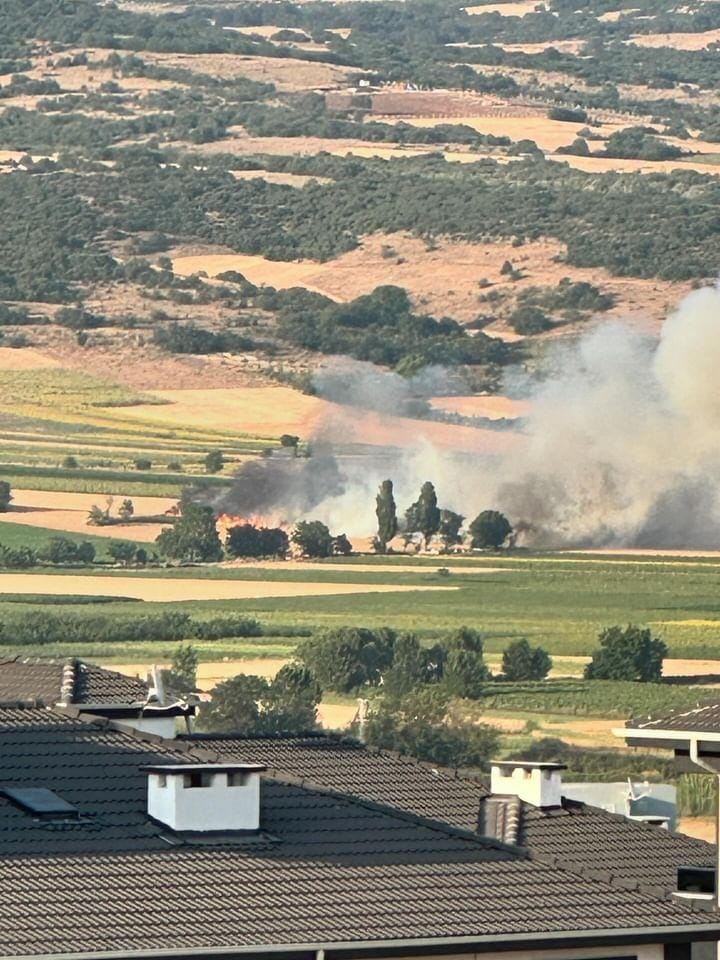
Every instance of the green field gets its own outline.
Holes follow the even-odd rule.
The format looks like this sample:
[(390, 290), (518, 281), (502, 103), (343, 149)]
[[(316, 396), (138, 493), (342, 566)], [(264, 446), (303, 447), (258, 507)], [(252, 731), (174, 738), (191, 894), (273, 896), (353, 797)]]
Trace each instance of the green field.
[[(373, 561), (386, 567), (372, 572), (341, 569), (329, 562), (325, 570), (295, 569), (279, 563), (271, 569), (250, 567), (189, 567), (135, 572), (134, 577), (150, 576), (305, 582), (376, 583), (446, 588), (424, 592), (290, 598), (153, 603), (152, 610), (181, 609), (201, 618), (241, 611), (277, 628), (302, 627), (314, 630), (343, 625), (391, 626), (399, 630), (413, 630), (428, 640), (465, 623), (485, 633), (487, 653), (498, 655), (511, 640), (524, 636), (556, 655), (583, 656), (595, 649), (598, 632), (608, 625), (631, 622), (647, 624), (668, 643), (671, 657), (720, 659), (720, 601), (718, 597), (720, 563), (714, 561), (618, 560), (555, 556), (441, 562), (446, 566), (478, 567), (477, 574), (438, 574), (439, 560), (425, 561), (422, 572), (393, 572), (382, 557)], [(243, 641), (241, 651), (229, 640), (211, 654), (223, 656), (254, 656), (268, 651), (254, 649), (254, 641)], [(16, 614), (20, 604), (13, 604), (11, 612), (0, 600), (0, 619)], [(37, 578), (62, 576), (61, 570), (36, 571)], [(88, 571), (89, 577), (108, 575), (101, 569)], [(502, 569), (483, 574), (479, 570), (484, 566)], [(128, 610), (119, 604), (116, 611), (119, 618)], [(38, 593), (44, 593), (42, 578), (38, 580)], [(103, 609), (114, 614), (116, 608), (111, 604)], [(201, 651), (207, 660), (211, 651)]]

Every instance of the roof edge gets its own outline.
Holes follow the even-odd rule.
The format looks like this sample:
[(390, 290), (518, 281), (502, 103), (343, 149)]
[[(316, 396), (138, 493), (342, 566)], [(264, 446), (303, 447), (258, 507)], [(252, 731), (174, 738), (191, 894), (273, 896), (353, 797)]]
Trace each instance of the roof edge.
[(499, 942), (516, 946), (567, 943), (580, 946), (599, 941), (612, 944), (688, 942), (689, 938), (695, 940), (715, 941), (720, 935), (720, 916), (715, 922), (702, 925), (688, 924), (669, 926), (604, 929), (587, 929), (511, 934), (483, 934), (459, 937), (403, 938), (384, 940), (241, 945), (225, 947), (212, 946), (145, 949), (44, 954), (0, 955), (0, 960), (133, 960), (158, 960), (189, 957), (276, 956), (291, 955), (297, 957), (304, 955), (311, 957), (378, 955), (383, 956), (424, 954), (430, 956), (444, 953), (457, 954), (459, 948), (464, 948), (463, 953), (484, 952), (484, 948), (497, 947)]

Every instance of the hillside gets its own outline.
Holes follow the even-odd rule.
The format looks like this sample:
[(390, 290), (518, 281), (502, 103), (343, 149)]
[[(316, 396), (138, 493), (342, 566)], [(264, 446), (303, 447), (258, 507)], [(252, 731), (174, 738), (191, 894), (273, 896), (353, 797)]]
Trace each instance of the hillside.
[[(0, 11), (0, 271), (0, 430), (5, 446), (3, 473), (20, 489), (176, 498), (189, 478), (218, 487), (245, 460), (274, 451), (283, 433), (310, 440), (328, 429), (354, 452), (425, 442), (446, 450), (491, 454), (513, 442), (475, 400), (501, 392), (509, 368), (533, 366), (556, 337), (571, 340), (603, 319), (619, 319), (652, 334), (683, 294), (717, 273), (717, 207), (720, 165), (717, 70), (720, 4), (698, 0), (679, 6), (668, 0), (592, 0), (579, 11), (566, 1), (479, 4), (399, 2), (123, 2), (6, 0)], [(433, 364), (454, 372), (421, 388), (415, 379), (400, 407), (358, 411), (319, 390), (315, 371), (338, 354), (410, 376)], [(218, 476), (204, 476), (204, 457), (220, 448), (226, 461)]]

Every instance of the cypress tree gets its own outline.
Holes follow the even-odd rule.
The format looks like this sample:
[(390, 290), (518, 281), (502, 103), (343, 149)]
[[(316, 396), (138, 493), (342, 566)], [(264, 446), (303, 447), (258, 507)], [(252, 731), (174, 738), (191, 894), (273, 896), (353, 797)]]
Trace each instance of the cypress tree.
[(393, 492), (393, 482), (388, 479), (381, 483), (376, 499), (376, 512), (378, 523), (378, 541), (381, 545), (384, 553), (388, 542), (394, 538), (398, 530), (397, 512)]

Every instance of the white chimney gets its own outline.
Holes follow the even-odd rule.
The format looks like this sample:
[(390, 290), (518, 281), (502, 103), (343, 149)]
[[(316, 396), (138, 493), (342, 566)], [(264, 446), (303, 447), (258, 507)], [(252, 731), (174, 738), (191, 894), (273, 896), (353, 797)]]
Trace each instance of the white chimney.
[(520, 761), (492, 761), (491, 766), (491, 794), (503, 796), (514, 796), (525, 802), (540, 808), (561, 806), (562, 797), (562, 781), (561, 772), (567, 766), (557, 763), (526, 762)]
[(260, 818), (260, 773), (267, 768), (259, 764), (227, 763), (159, 765), (146, 766), (142, 768), (148, 775), (148, 815), (176, 832), (200, 832), (258, 831)]

